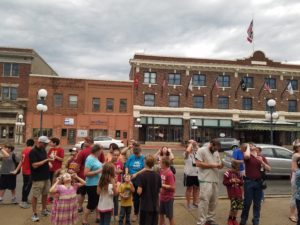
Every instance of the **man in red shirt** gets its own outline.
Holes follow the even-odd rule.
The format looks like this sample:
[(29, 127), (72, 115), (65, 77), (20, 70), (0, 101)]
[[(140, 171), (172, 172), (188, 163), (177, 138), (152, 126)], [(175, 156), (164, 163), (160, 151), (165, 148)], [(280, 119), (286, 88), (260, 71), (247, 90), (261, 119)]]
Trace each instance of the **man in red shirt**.
[(26, 146), (27, 146), (22, 152), (22, 159), (13, 173), (16, 174), (22, 168), (23, 179), (22, 196), (22, 200), (20, 204), (18, 205), (22, 208), (29, 208), (28, 201), (28, 197), (31, 189), (32, 183), (30, 176), (31, 173), (30, 169), (29, 154), (31, 150), (34, 145), (34, 140), (32, 139), (28, 139), (26, 142)]
[[(85, 162), (86, 158), (90, 155), (92, 147), (94, 142), (92, 137), (85, 137), (84, 140), (84, 149), (78, 153), (77, 157), (76, 157), (75, 161), (78, 165), (80, 169), (79, 168), (78, 176), (84, 180), (85, 180), (84, 171), (85, 166)], [(80, 195), (78, 199), (79, 209), (78, 207), (78, 212), (83, 212), (83, 207), (82, 207), (86, 192), (86, 186), (80, 186), (82, 187), (78, 188), (77, 193), (78, 194)], [(106, 162), (105, 161), (105, 157), (103, 152), (101, 149), (101, 153), (98, 159), (102, 163)]]
[(55, 160), (51, 162), (52, 167), (50, 167), (50, 181), (52, 186), (53, 177), (54, 173), (58, 170), (61, 169), (64, 156), (64, 149), (59, 146), (60, 142), (60, 140), (59, 139), (54, 137), (50, 139), (50, 143), (49, 144), (51, 148), (49, 150), (47, 156), (48, 154), (48, 158), (51, 158)]

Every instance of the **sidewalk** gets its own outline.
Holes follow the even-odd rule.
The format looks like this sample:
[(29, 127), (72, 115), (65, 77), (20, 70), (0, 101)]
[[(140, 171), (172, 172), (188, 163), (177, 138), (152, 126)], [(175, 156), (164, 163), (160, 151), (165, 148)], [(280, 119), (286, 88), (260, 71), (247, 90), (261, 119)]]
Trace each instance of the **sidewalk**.
[[(289, 198), (266, 198), (265, 202), (262, 205), (261, 217), (261, 221), (260, 225), (296, 225), (288, 220), (289, 212)], [(40, 222), (31, 222), (31, 209), (22, 209), (17, 205), (8, 205), (4, 204), (0, 206), (0, 212), (1, 224), (6, 225), (51, 225), (49, 217), (40, 217)], [(174, 203), (174, 211), (175, 221), (176, 225), (196, 225), (197, 215), (197, 210), (187, 210), (185, 206), (185, 201), (182, 199), (176, 199)], [(227, 224), (228, 211), (229, 207), (229, 201), (225, 199), (219, 199), (219, 204), (217, 208), (217, 221), (219, 225), (223, 225)], [(90, 225), (95, 224), (95, 214), (90, 214)], [(249, 217), (248, 225), (252, 224), (251, 221), (252, 217)], [(80, 225), (81, 224), (81, 220), (77, 223)], [(118, 224), (116, 221), (116, 223), (112, 222), (111, 224)], [(139, 223), (132, 223), (132, 225), (135, 225)], [(250, 215), (252, 216), (252, 211), (251, 209)]]

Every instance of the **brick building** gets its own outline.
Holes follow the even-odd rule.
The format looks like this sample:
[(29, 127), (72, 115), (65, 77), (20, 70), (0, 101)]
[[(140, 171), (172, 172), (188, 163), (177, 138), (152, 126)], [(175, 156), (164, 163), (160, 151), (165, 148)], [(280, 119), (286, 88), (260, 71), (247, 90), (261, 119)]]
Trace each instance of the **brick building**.
[(45, 100), (48, 109), (43, 115), (43, 134), (52, 137), (57, 137), (61, 139), (62, 145), (70, 145), (82, 140), (84, 136), (111, 136), (112, 138), (121, 139), (126, 145), (128, 139), (132, 138), (132, 131), (133, 121), (132, 116), (133, 100), (133, 94), (132, 81), (110, 81), (67, 78), (36, 75), (32, 74), (29, 80), (30, 89), (29, 90), (29, 97), (26, 120), (26, 138), (39, 136), (40, 120), (40, 112), (35, 108), (38, 103), (37, 94), (38, 90), (42, 88), (47, 90), (48, 94)]
[[(130, 79), (134, 81), (134, 100), (133, 113), (135, 124), (134, 135), (136, 139), (145, 142), (184, 142), (193, 137), (200, 142), (206, 142), (212, 138), (221, 136), (238, 138), (242, 141), (251, 141), (268, 143), (270, 139), (270, 122), (265, 120), (265, 115), (268, 110), (266, 103), (271, 98), (276, 100), (277, 104), (275, 109), (280, 117), (273, 123), (275, 144), (290, 144), (295, 137), (299, 136), (300, 126), (299, 101), (299, 93), (300, 65), (287, 64), (274, 61), (266, 57), (262, 51), (256, 51), (253, 55), (245, 59), (229, 60), (204, 59), (157, 56), (141, 54), (136, 54), (130, 61), (131, 68), (130, 73)], [(292, 87), (294, 93), (290, 94), (288, 86)]]
[(0, 143), (9, 142), (23, 143), (23, 138), (22, 131), (23, 127), (17, 127), (16, 124), (18, 116), (21, 115), (26, 116), (26, 111), (28, 99), (29, 79), (29, 74), (34, 73), (51, 76), (57, 76), (56, 72), (38, 55), (38, 53), (31, 49), (9, 48), (0, 47), (0, 86), (1, 84), (0, 93)]

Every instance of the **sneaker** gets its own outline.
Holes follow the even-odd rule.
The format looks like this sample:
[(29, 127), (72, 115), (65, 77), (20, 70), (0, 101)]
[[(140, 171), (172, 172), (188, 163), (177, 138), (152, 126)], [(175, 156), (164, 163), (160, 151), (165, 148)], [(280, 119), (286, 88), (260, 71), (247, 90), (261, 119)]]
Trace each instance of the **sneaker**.
[(21, 202), (19, 205), (20, 207), (26, 209), (30, 207), (27, 202)]
[(14, 204), (18, 204), (16, 197), (14, 197), (11, 199), (11, 203)]
[(207, 221), (206, 224), (209, 225), (219, 225), (214, 221)]
[(114, 220), (115, 222), (119, 222), (119, 216), (114, 216)]
[(39, 216), (38, 218), (37, 214), (33, 214), (31, 218), (33, 222), (38, 222), (39, 220)]
[(188, 210), (192, 210), (198, 208), (198, 206), (193, 204), (190, 204), (187, 206)]
[(234, 225), (233, 220), (232, 219), (228, 219), (228, 223), (226, 224), (230, 225)]
[(233, 224), (234, 225), (238, 225), (240, 224), (236, 221), (238, 220), (232, 220)]
[(82, 208), (78, 208), (78, 213), (82, 213), (83, 212), (83, 208), (81, 207)]
[(47, 216), (51, 214), (51, 213), (48, 209), (44, 209), (43, 211), (42, 209), (41, 215), (46, 217)]

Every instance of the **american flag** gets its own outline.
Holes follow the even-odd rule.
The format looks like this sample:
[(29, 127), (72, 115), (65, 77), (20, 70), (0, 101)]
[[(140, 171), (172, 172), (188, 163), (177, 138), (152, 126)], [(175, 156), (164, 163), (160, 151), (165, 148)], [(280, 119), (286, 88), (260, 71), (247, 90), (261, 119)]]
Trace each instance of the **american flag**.
[(253, 40), (253, 20), (252, 20), (247, 30), (247, 33), (248, 35), (247, 39), (251, 44)]
[(270, 93), (271, 93), (271, 89), (269, 85), (265, 82), (264, 85), (264, 90)]

